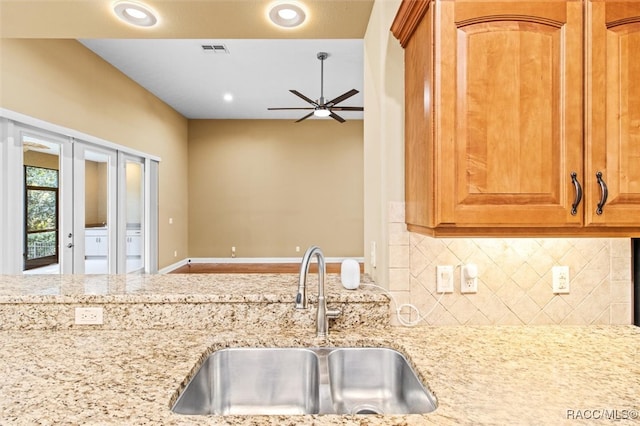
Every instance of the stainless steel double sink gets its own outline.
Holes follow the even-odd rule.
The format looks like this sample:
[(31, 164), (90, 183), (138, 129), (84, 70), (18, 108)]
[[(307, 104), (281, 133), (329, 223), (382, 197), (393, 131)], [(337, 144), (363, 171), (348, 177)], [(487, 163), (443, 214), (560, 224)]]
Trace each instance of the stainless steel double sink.
[(314, 414), (420, 414), (434, 411), (437, 405), (436, 399), (422, 384), (403, 355), (395, 350), (386, 348), (230, 348), (216, 351), (207, 357), (203, 364), (178, 398), (172, 409), (175, 413), (202, 415), (291, 415)]

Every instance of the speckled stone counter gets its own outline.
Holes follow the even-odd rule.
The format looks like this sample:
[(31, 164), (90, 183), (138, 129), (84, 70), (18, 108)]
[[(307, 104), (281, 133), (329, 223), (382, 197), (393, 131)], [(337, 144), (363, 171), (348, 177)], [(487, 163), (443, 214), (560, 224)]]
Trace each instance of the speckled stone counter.
[[(336, 276), (328, 276), (327, 295), (329, 305), (342, 307), (348, 320), (331, 322), (329, 339), (316, 339), (313, 327), (313, 308), (297, 320), (292, 300), (296, 287), (296, 275), (162, 275), (156, 276), (76, 276), (0, 277), (0, 321), (7, 322), (0, 331), (0, 424), (89, 425), (218, 425), (427, 425), (515, 425), (606, 424), (616, 419), (615, 424), (640, 424), (640, 328), (632, 326), (446, 327), (397, 328), (388, 326), (388, 299), (374, 288), (364, 287), (352, 292), (341, 287)], [(404, 354), (437, 399), (438, 409), (426, 415), (218, 416), (187, 416), (175, 414), (169, 408), (207, 354), (224, 347), (266, 347), (376, 346), (393, 348)], [(71, 312), (75, 306), (104, 306), (106, 326), (74, 326)], [(317, 293), (312, 289), (308, 293), (313, 301)]]
[[(307, 310), (293, 309), (298, 282), (298, 274), (173, 274), (169, 275), (76, 275), (0, 276), (0, 330), (33, 329), (49, 329), (53, 330), (93, 328), (119, 330), (150, 329), (199, 329), (213, 331), (233, 330), (246, 326), (289, 329), (294, 328), (313, 329), (315, 322), (315, 305), (317, 301), (317, 275), (310, 273), (307, 293), (312, 306)], [(389, 323), (389, 299), (377, 289), (367, 286), (371, 281), (365, 274), (362, 278), (362, 286), (355, 291), (343, 289), (337, 274), (329, 274), (326, 279), (325, 294), (329, 307), (341, 309), (342, 315), (331, 322), (334, 329), (348, 329), (364, 325), (371, 327), (386, 327)], [(88, 326), (74, 324), (75, 307), (103, 307), (105, 324)]]
[[(100, 302), (136, 302), (140, 301), (173, 303), (180, 302), (245, 302), (284, 301), (291, 302), (295, 299), (298, 283), (298, 274), (163, 274), (141, 275), (131, 274), (129, 275), (0, 275), (0, 303), (54, 303), (77, 302), (83, 303)], [(354, 291), (345, 289), (340, 283), (340, 276), (336, 274), (326, 274), (326, 296), (338, 301), (353, 302), (387, 299), (374, 289), (362, 287)], [(311, 300), (317, 299), (317, 275), (310, 272), (308, 282), (308, 295)], [(372, 284), (371, 279), (366, 275), (361, 275), (362, 284)]]
[[(445, 327), (391, 328), (368, 333), (335, 332), (325, 341), (295, 330), (274, 334), (262, 329), (260, 333), (236, 332), (213, 334), (197, 330), (128, 330), (0, 331), (2, 381), (0, 385), (0, 424), (167, 425), (215, 424), (248, 425), (340, 424), (345, 425), (483, 425), (638, 424), (637, 414), (640, 407), (640, 329), (632, 326), (605, 326), (583, 327), (541, 326), (537, 327)], [(421, 378), (437, 397), (439, 407), (431, 414), (399, 416), (366, 415), (344, 416), (185, 416), (171, 413), (170, 405), (203, 355), (219, 348), (233, 346), (386, 346), (399, 350), (407, 356)], [(620, 420), (592, 420), (607, 414)]]

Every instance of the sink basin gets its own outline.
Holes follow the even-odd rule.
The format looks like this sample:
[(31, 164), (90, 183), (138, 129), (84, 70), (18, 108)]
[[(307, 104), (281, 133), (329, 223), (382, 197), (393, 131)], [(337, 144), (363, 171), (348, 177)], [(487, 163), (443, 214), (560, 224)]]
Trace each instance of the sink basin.
[(301, 348), (235, 348), (216, 351), (208, 357), (190, 382), (173, 407), (174, 412), (181, 414), (247, 415), (254, 414), (283, 415), (310, 414), (319, 413), (318, 358), (313, 351)]
[(337, 414), (416, 414), (430, 412), (436, 409), (434, 398), (422, 385), (403, 355), (394, 350), (383, 348), (346, 348), (333, 350), (328, 356), (328, 365), (330, 380), (330, 390), (334, 409)]
[(404, 356), (395, 350), (384, 348), (235, 348), (219, 350), (208, 356), (193, 378), (178, 398), (172, 409), (177, 414), (223, 415), (290, 415), (313, 414), (424, 414), (436, 409), (436, 399), (421, 383)]

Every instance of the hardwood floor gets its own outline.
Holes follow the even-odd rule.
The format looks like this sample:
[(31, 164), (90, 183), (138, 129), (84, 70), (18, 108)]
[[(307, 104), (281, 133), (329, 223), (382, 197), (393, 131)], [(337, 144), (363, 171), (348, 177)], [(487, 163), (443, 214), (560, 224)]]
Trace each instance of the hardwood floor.
[[(189, 265), (185, 265), (170, 272), (173, 273), (237, 273), (241, 274), (254, 273), (299, 273), (300, 267), (300, 263), (194, 263)], [(327, 273), (340, 273), (341, 263), (326, 263)], [(317, 271), (317, 264), (311, 264), (310, 271), (314, 272)], [(360, 267), (362, 273), (364, 269), (364, 266), (361, 262)]]

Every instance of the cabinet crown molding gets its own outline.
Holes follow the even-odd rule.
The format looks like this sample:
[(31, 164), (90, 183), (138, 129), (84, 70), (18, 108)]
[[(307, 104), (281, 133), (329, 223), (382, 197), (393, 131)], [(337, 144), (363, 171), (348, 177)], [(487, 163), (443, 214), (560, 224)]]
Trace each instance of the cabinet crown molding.
[(405, 47), (433, 0), (404, 0), (401, 4), (395, 17), (391, 27), (391, 31), (398, 40), (403, 48)]

